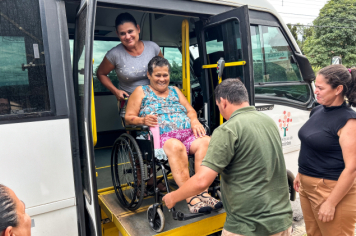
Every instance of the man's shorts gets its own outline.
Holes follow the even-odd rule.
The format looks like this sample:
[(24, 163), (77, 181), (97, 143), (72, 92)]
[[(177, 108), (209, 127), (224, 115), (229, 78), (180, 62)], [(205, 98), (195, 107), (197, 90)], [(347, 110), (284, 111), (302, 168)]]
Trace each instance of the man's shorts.
[(194, 135), (193, 131), (190, 129), (186, 129), (182, 130), (177, 130), (162, 134), (160, 137), (160, 145), (162, 149), (163, 147), (165, 142), (170, 139), (173, 138), (177, 139), (183, 143), (186, 148), (187, 154), (188, 156), (189, 154), (189, 152), (192, 142), (197, 139), (196, 138)]

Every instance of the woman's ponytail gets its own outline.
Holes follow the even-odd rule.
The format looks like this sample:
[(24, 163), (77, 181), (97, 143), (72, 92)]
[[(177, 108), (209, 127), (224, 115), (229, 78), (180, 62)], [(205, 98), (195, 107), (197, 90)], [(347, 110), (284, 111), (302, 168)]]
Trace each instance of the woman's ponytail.
[(349, 69), (349, 70), (351, 74), (351, 83), (349, 85), (349, 89), (345, 95), (347, 98), (350, 105), (350, 106), (355, 107), (356, 107), (356, 68), (351, 68), (353, 69)]

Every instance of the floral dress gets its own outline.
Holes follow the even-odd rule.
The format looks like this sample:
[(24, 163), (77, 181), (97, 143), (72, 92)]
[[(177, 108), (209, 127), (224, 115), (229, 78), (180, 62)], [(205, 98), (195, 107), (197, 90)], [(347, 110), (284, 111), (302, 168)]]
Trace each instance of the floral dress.
[(174, 87), (170, 86), (168, 87), (169, 91), (169, 95), (165, 98), (160, 97), (156, 95), (148, 85), (142, 86), (145, 96), (142, 101), (139, 116), (144, 117), (147, 115), (154, 114), (158, 116), (158, 122), (160, 130), (160, 135), (176, 130), (191, 129), (190, 120), (187, 115), (187, 111), (185, 107), (180, 104), (178, 95)]

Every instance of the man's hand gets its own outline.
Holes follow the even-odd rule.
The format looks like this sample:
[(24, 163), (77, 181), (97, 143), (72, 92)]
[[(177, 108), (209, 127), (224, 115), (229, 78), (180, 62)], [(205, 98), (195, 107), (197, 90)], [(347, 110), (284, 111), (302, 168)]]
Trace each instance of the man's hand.
[(173, 198), (172, 193), (169, 193), (165, 195), (162, 200), (164, 201), (166, 206), (168, 209), (172, 209), (176, 204), (178, 202), (175, 202)]
[(335, 206), (334, 206), (330, 203), (327, 201), (325, 201), (321, 206), (318, 213), (319, 217), (319, 220), (325, 223), (328, 222), (332, 221), (334, 218), (335, 210)]

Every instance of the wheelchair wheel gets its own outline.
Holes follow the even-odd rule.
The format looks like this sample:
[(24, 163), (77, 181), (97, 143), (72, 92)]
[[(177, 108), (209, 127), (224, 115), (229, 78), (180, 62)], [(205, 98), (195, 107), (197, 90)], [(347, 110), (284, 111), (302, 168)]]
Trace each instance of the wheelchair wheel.
[(164, 215), (161, 209), (158, 206), (155, 216), (153, 216), (153, 205), (152, 205), (148, 208), (147, 212), (147, 216), (151, 229), (158, 233), (163, 231), (165, 224), (165, 220)]
[(135, 140), (131, 135), (124, 133), (116, 140), (114, 144), (112, 149), (111, 162), (111, 172), (114, 189), (117, 197), (122, 206), (130, 210), (135, 210), (141, 206), (144, 195), (144, 191), (145, 185), (143, 179), (145, 175), (144, 172), (144, 167), (141, 152)]

